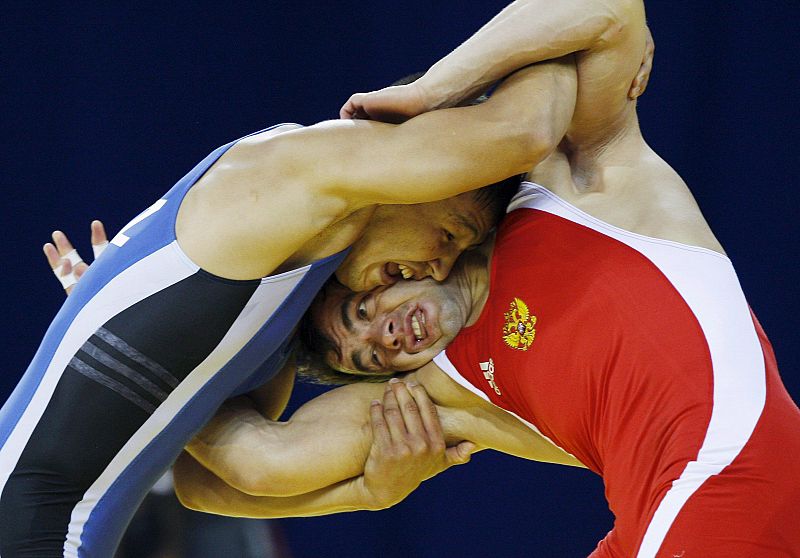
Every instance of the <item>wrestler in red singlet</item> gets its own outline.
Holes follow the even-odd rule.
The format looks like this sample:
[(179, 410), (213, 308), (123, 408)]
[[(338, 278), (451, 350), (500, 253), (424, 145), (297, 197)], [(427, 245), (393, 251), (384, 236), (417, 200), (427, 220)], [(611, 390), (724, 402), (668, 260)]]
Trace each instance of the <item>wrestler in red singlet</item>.
[(731, 263), (725, 256), (709, 250), (646, 237), (618, 229), (585, 214), (538, 185), (525, 184), (500, 229), (492, 259), (490, 297), (477, 323), (465, 329), (435, 362), (462, 385), (517, 416), (603, 477), (609, 506), (616, 518), (613, 530), (599, 544), (592, 557), (732, 558), (739, 557), (800, 557), (800, 533), (796, 509), (800, 496), (800, 412), (781, 383), (771, 345), (748, 307)]

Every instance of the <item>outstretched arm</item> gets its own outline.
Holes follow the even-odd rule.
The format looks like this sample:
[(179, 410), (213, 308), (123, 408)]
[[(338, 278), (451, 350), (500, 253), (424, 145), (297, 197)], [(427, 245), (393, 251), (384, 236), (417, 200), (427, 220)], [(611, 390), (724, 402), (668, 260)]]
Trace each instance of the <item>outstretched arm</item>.
[[(466, 441), (447, 449), (434, 407), (422, 387), (396, 382), (385, 387), (382, 404), (376, 400), (369, 405), (369, 430), (353, 437), (351, 441), (359, 437), (373, 440), (365, 452), (360, 443), (353, 446), (340, 445), (334, 449), (322, 447), (330, 432), (347, 429), (349, 415), (355, 414), (351, 408), (333, 406), (325, 421), (318, 422), (315, 428), (306, 432), (296, 432), (293, 443), (304, 448), (308, 453), (298, 453), (299, 461), (290, 465), (294, 475), (313, 477), (319, 468), (334, 468), (344, 475), (348, 467), (337, 467), (337, 456), (352, 456), (359, 462), (357, 475), (316, 489), (311, 483), (308, 491), (283, 497), (253, 495), (230, 485), (186, 453), (180, 457), (174, 469), (177, 494), (185, 506), (193, 509), (221, 514), (254, 517), (306, 516), (364, 509), (382, 509), (398, 502), (417, 487), (421, 481), (435, 475), (452, 465), (468, 461), (472, 445)], [(280, 477), (281, 469), (274, 464), (262, 463), (267, 476), (271, 471)], [(314, 439), (314, 443), (306, 444), (306, 438)], [(366, 414), (361, 406), (359, 414)]]
[[(564, 0), (557, 2), (546, 0), (517, 0), (508, 6), (459, 47), (431, 67), (425, 75), (412, 84), (384, 89), (376, 92), (355, 94), (343, 106), (340, 113), (341, 118), (362, 118), (383, 119), (400, 116), (409, 117), (434, 109), (453, 106), (484, 91), (493, 83), (514, 71), (533, 63), (554, 59), (573, 53), (595, 53), (614, 47), (631, 35), (641, 33), (632, 22), (644, 22), (644, 8), (641, 0)], [(635, 96), (641, 93), (642, 87), (630, 90)]]

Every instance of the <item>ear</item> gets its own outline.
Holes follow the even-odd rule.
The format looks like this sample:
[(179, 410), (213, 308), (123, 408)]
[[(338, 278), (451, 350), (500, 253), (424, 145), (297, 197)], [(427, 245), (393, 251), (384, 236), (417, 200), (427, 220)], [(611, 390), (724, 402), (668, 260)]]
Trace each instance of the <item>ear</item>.
[(645, 90), (647, 86), (651, 72), (655, 46), (653, 38), (651, 33), (649, 27), (646, 27), (646, 33), (645, 48), (641, 65), (637, 74), (632, 82), (627, 96), (632, 100), (637, 99)]

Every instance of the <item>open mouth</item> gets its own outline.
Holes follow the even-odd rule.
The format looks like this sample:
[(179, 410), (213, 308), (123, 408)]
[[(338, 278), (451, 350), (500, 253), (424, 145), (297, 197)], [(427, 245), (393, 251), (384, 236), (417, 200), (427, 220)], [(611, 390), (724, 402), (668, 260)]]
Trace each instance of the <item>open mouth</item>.
[(385, 285), (389, 285), (393, 284), (397, 282), (401, 276), (401, 273), (399, 268), (399, 264), (392, 262), (387, 262), (384, 266), (380, 268), (381, 279), (381, 283)]
[(387, 262), (381, 269), (381, 278), (383, 284), (392, 284), (398, 281), (400, 277), (407, 280), (415, 279), (416, 271), (408, 265), (394, 262)]
[(424, 349), (429, 344), (430, 338), (430, 334), (426, 314), (418, 305), (406, 315), (406, 342), (409, 349), (418, 351)]

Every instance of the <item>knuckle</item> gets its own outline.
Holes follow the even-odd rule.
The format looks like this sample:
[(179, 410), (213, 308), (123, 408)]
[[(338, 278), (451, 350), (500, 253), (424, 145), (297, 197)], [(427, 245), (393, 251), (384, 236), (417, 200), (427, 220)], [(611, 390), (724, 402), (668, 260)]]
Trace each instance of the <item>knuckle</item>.
[(403, 408), (406, 413), (415, 414), (419, 413), (419, 409), (416, 403), (412, 401), (410, 401), (405, 403)]
[(386, 428), (386, 422), (381, 418), (373, 417), (372, 422), (373, 426), (380, 429), (385, 428)]
[(413, 453), (411, 448), (406, 445), (401, 445), (395, 449), (394, 454), (399, 458), (404, 459), (412, 457)]
[(413, 444), (413, 451), (415, 455), (421, 455), (429, 452), (429, 445), (423, 441), (418, 441)]
[(388, 417), (397, 417), (401, 414), (400, 413), (399, 409), (396, 407), (386, 407), (384, 410), (384, 414)]

